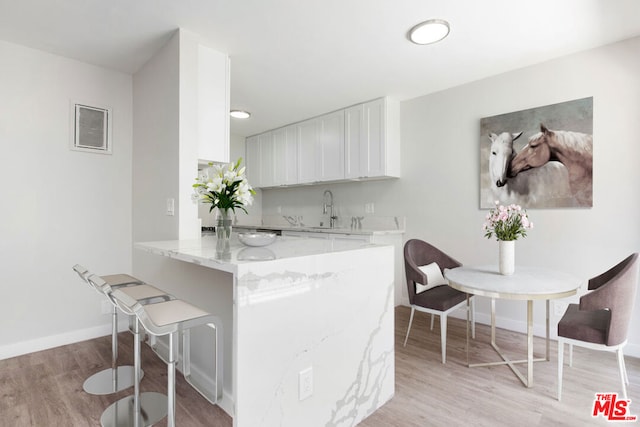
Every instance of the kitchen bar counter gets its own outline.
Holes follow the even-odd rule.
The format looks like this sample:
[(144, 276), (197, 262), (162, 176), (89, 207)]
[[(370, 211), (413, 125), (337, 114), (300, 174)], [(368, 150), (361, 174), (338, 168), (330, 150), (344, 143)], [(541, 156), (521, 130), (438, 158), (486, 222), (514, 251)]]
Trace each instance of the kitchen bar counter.
[[(225, 396), (219, 405), (233, 417), (234, 426), (295, 426), (356, 425), (394, 395), (393, 281), (394, 277), (393, 247), (347, 241), (278, 237), (274, 243), (265, 247), (246, 247), (233, 237), (229, 254), (217, 254), (215, 236), (196, 240), (136, 243), (136, 265), (141, 266), (141, 278), (220, 316), (224, 324), (225, 348)], [(201, 362), (200, 372), (206, 372), (209, 348), (193, 348), (194, 363)], [(310, 386), (301, 391), (301, 382)]]
[(242, 244), (238, 239), (236, 233), (232, 233), (229, 252), (225, 254), (218, 254), (216, 246), (217, 240), (214, 235), (205, 235), (200, 239), (150, 242), (134, 244), (136, 248), (156, 254), (236, 274), (240, 265), (262, 261), (279, 260), (348, 251), (374, 245), (366, 244), (356, 241), (305, 239), (304, 243), (298, 238), (277, 237), (275, 242), (267, 246), (261, 247), (252, 247)]

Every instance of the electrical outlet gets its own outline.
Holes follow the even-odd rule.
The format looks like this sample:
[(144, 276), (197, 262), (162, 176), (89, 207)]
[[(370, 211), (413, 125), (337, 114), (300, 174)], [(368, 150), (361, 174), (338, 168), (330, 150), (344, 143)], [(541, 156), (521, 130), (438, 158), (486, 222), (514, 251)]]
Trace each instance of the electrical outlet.
[(112, 312), (112, 307), (113, 307), (110, 301), (106, 300), (103, 300), (101, 303), (101, 313), (104, 314), (111, 314)]
[(365, 213), (372, 214), (374, 213), (374, 203), (372, 202), (368, 202), (370, 203), (365, 203)]
[(313, 393), (313, 372), (312, 367), (309, 367), (299, 372), (299, 400), (301, 401), (306, 399), (310, 397)]

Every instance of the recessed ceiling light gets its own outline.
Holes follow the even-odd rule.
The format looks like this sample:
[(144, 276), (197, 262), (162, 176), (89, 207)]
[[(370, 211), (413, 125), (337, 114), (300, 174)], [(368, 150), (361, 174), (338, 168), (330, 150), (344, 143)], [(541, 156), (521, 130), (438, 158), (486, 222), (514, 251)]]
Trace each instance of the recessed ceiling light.
[(411, 29), (408, 34), (409, 40), (417, 44), (423, 45), (437, 42), (445, 38), (449, 34), (450, 28), (449, 24), (447, 21), (439, 19), (431, 19), (418, 24)]
[(242, 119), (246, 119), (250, 117), (251, 115), (249, 112), (241, 110), (231, 110), (230, 112), (230, 116), (235, 118)]

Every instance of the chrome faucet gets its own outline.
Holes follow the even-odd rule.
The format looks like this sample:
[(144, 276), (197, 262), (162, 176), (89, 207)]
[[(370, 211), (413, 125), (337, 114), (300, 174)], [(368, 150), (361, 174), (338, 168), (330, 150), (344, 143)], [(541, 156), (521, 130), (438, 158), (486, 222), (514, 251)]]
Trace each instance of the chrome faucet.
[[(333, 195), (330, 190), (325, 190), (323, 196), (323, 214), (329, 214), (330, 224), (330, 228), (335, 228), (335, 221), (337, 218), (337, 216), (334, 216), (333, 207), (334, 209)], [(327, 204), (327, 194), (329, 197), (329, 201)]]

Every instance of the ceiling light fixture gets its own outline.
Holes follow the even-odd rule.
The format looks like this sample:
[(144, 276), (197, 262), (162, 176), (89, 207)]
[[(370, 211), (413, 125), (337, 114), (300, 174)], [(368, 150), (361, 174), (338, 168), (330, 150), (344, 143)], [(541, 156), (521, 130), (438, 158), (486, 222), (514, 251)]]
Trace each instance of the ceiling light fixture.
[(439, 19), (431, 19), (416, 25), (408, 31), (408, 39), (415, 44), (424, 45), (437, 42), (445, 38), (449, 34), (450, 28), (449, 24), (447, 21)]
[(243, 110), (231, 110), (230, 112), (230, 116), (235, 118), (242, 119), (246, 119), (250, 117), (252, 115), (248, 112)]

